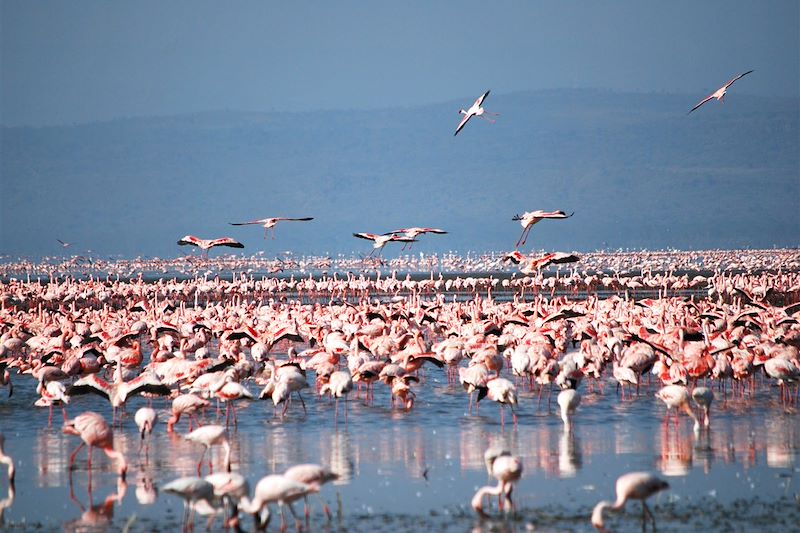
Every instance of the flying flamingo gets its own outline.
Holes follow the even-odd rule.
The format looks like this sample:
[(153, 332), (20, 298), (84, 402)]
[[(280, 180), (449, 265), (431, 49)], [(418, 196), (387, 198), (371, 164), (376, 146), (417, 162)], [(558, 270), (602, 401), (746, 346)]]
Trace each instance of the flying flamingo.
[(124, 482), (127, 470), (127, 462), (123, 454), (113, 449), (113, 431), (102, 416), (93, 412), (85, 412), (72, 419), (66, 421), (63, 428), (63, 433), (79, 436), (83, 441), (70, 457), (69, 468), (71, 472), (77, 454), (85, 444), (89, 446), (88, 459), (89, 470), (91, 471), (92, 455), (92, 447), (98, 447), (104, 451), (108, 457), (118, 461), (118, 474)]
[[(409, 228), (403, 228), (391, 231), (383, 234), (384, 236), (391, 235), (396, 235), (414, 239), (420, 235), (427, 233), (440, 234), (447, 234), (448, 232), (444, 230), (435, 228), (411, 227)], [(412, 245), (408, 243), (404, 245), (402, 249)]]
[(705, 98), (697, 104), (690, 110), (688, 114), (689, 114), (700, 107), (704, 104), (712, 99), (715, 99), (724, 104), (724, 97), (726, 94), (727, 90), (734, 82), (748, 74), (753, 72), (753, 70), (750, 70), (733, 78), (713, 93)]
[(198, 246), (202, 251), (201, 255), (208, 258), (208, 250), (217, 246), (225, 246), (235, 248), (244, 248), (244, 245), (237, 241), (229, 237), (225, 237), (214, 239), (201, 239), (192, 235), (187, 235), (177, 241), (177, 244), (182, 246), (187, 245)]
[(470, 119), (474, 116), (482, 118), (494, 124), (494, 120), (482, 115), (487, 114), (495, 116), (500, 114), (488, 112), (481, 105), (490, 92), (488, 89), (484, 94), (479, 97), (466, 112), (463, 108), (458, 112), (464, 116), (458, 125), (454, 135), (457, 135)]
[(613, 503), (609, 501), (601, 501), (595, 506), (591, 518), (592, 525), (601, 532), (607, 532), (604, 526), (603, 517), (604, 510), (608, 508), (612, 510), (617, 511), (623, 508), (627, 500), (633, 499), (642, 501), (643, 511), (642, 518), (644, 527), (646, 516), (650, 516), (655, 530), (655, 518), (644, 501), (654, 494), (669, 488), (669, 484), (656, 476), (645, 472), (631, 472), (618, 477), (616, 484), (617, 501)]
[(309, 221), (313, 220), (313, 217), (292, 218), (282, 217), (273, 217), (269, 218), (260, 219), (239, 223), (229, 223), (234, 226), (251, 225), (261, 225), (264, 229), (264, 239), (266, 239), (270, 229), (273, 229), (273, 240), (275, 237), (274, 228), (279, 221)]
[(63, 240), (57, 239), (56, 239), (62, 247), (66, 249), (72, 245), (72, 243), (61, 241)]
[(359, 232), (361, 233), (353, 233), (353, 236), (359, 238), (373, 241), (373, 250), (369, 255), (371, 256), (375, 251), (383, 248), (387, 243), (392, 241), (408, 243), (416, 242), (416, 239), (392, 234), (384, 235), (380, 235), (369, 233)]
[(558, 211), (548, 212), (540, 210), (530, 212), (526, 212), (521, 215), (517, 214), (511, 220), (519, 221), (523, 229), (522, 233), (514, 248), (516, 248), (525, 244), (530, 231), (535, 224), (544, 219), (563, 219), (571, 217), (574, 213), (574, 212), (568, 215), (563, 211), (559, 210)]
[[(523, 258), (524, 263), (520, 268), (520, 272), (524, 274), (530, 274), (535, 273), (538, 269), (543, 268), (552, 264), (564, 264), (577, 262), (581, 259), (577, 255), (560, 252), (552, 252), (537, 258)], [(514, 260), (514, 258), (510, 258), (510, 260)]]

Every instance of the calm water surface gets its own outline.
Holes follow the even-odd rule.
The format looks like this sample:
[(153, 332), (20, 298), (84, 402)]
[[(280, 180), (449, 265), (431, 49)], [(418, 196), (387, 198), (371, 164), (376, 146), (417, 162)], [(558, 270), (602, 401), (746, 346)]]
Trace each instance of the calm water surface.
[[(555, 393), (550, 408), (546, 397), (538, 405), (536, 392), (521, 392), (518, 427), (513, 426), (508, 415), (503, 429), (497, 404), (482, 401), (479, 413), (467, 414), (467, 397), (459, 385), (448, 385), (442, 371), (430, 368), (417, 390), (417, 404), (410, 412), (390, 408), (386, 387), (378, 386), (371, 406), (351, 394), (346, 424), (342, 412), (334, 423), (333, 404), (306, 391), (307, 416), (295, 401), (283, 421), (274, 414), (271, 402), (241, 402), (238, 428), (229, 432), (233, 448), (233, 468), (245, 475), (253, 486), (260, 477), (302, 462), (323, 462), (342, 476), (338, 483), (323, 488), (322, 495), (340, 515), (328, 524), (315, 502), (309, 530), (350, 531), (531, 531), (593, 531), (588, 521), (592, 506), (600, 499), (613, 499), (614, 481), (619, 474), (633, 470), (653, 470), (668, 478), (671, 489), (653, 500), (659, 531), (781, 531), (796, 528), (800, 515), (798, 465), (800, 430), (796, 411), (781, 408), (776, 388), (763, 384), (755, 398), (739, 399), (717, 393), (710, 429), (695, 436), (687, 416), (665, 425), (663, 405), (654, 398), (655, 384), (631, 400), (619, 401), (612, 383), (606, 382), (603, 394), (580, 387), (583, 398), (573, 432), (566, 433), (556, 412)], [(130, 463), (127, 487), (118, 487), (112, 464), (96, 451), (90, 492), (85, 451), (78, 456), (71, 489), (66, 464), (79, 439), (61, 434), (61, 415), (56, 409), (52, 428), (48, 428), (48, 410), (31, 407), (36, 397), (33, 380), (17, 378), (14, 397), (0, 399), (0, 428), (6, 436), (7, 452), (15, 458), (18, 469), (15, 499), (4, 512), (4, 530), (88, 530), (173, 531), (180, 528), (182, 502), (174, 496), (156, 493), (158, 487), (178, 476), (194, 474), (202, 448), (179, 437), (189, 427), (182, 419), (176, 434), (166, 434), (164, 422), (168, 417), (169, 402), (155, 401), (161, 422), (153, 434), (147, 463), (139, 450), (139, 439), (132, 415), (146, 400), (135, 398), (115, 435), (115, 446), (125, 452)], [(525, 473), (514, 493), (519, 512), (515, 519), (479, 522), (467, 506), (477, 487), (489, 483), (483, 462), (484, 449), (499, 442), (523, 458)], [(615, 531), (641, 531), (638, 501), (621, 514), (610, 515), (606, 523)], [(110, 417), (110, 406), (98, 397), (74, 397), (68, 415), (91, 409)], [(7, 481), (0, 479), (0, 499), (7, 495)], [(221, 464), (221, 452), (214, 452), (214, 465)], [(200, 519), (195, 530), (204, 531), (207, 525)], [(214, 409), (208, 410), (206, 420), (214, 419)], [(210, 529), (221, 530), (219, 519)], [(243, 526), (252, 527), (248, 516)], [(269, 528), (277, 530), (277, 519)]]

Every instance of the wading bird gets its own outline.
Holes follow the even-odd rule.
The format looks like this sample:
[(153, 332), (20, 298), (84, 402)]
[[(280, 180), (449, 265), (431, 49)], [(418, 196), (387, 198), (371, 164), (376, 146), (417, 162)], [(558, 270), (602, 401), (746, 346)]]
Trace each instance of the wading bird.
[(724, 104), (724, 98), (726, 94), (728, 88), (735, 82), (748, 74), (753, 72), (753, 70), (750, 70), (733, 78), (713, 93), (705, 98), (697, 104), (690, 110), (688, 114), (692, 113), (692, 112), (700, 107), (704, 104), (712, 99), (715, 99)]
[(618, 477), (616, 484), (616, 502), (602, 501), (595, 506), (591, 518), (592, 525), (601, 532), (606, 532), (603, 520), (603, 513), (605, 509), (617, 511), (623, 508), (627, 500), (638, 500), (642, 501), (643, 511), (642, 518), (644, 527), (646, 516), (650, 516), (655, 531), (655, 518), (644, 501), (654, 494), (669, 488), (669, 484), (656, 476), (645, 472), (631, 472)]
[(496, 116), (500, 114), (488, 112), (481, 105), (490, 92), (488, 89), (484, 94), (479, 97), (466, 112), (463, 108), (458, 112), (464, 116), (458, 125), (454, 135), (457, 135), (470, 119), (474, 116), (482, 118), (494, 124), (494, 120), (484, 116), (486, 114)]
[(84, 445), (89, 445), (88, 460), (88, 467), (91, 472), (92, 458), (92, 451), (95, 446), (102, 449), (108, 457), (117, 460), (119, 476), (124, 480), (127, 472), (127, 462), (123, 454), (113, 449), (113, 431), (102, 416), (93, 412), (85, 412), (72, 419), (66, 421), (63, 428), (63, 433), (79, 436), (83, 441), (70, 457), (69, 466), (70, 473), (77, 455)]

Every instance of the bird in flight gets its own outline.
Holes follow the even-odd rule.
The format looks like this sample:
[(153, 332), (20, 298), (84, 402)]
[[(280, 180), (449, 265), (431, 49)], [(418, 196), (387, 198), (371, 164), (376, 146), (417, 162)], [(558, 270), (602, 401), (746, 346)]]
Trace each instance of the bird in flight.
[(562, 264), (578, 262), (580, 259), (577, 255), (560, 252), (556, 252), (546, 254), (540, 257), (523, 259), (524, 263), (520, 267), (520, 272), (527, 275), (535, 273), (541, 268), (543, 268), (551, 264)]
[[(448, 232), (444, 230), (435, 228), (411, 227), (409, 228), (403, 228), (384, 233), (383, 236), (395, 235), (405, 237), (412, 239), (416, 239), (419, 235), (427, 233), (440, 234), (447, 234)], [(406, 249), (406, 246), (411, 246), (411, 243), (405, 243), (402, 249)]]
[(182, 246), (187, 245), (198, 246), (202, 251), (202, 255), (206, 257), (208, 256), (208, 250), (217, 246), (225, 246), (235, 248), (244, 248), (243, 244), (229, 237), (225, 237), (214, 239), (201, 239), (192, 235), (187, 235), (177, 241), (177, 244)]
[(59, 239), (56, 239), (60, 244), (65, 249), (72, 245), (72, 243), (65, 242)]
[(712, 99), (716, 99), (722, 103), (724, 103), (724, 98), (726, 94), (728, 88), (735, 82), (741, 78), (753, 72), (755, 72), (752, 69), (733, 78), (724, 85), (718, 89), (713, 93), (705, 98), (697, 104), (690, 110), (688, 114), (690, 114), (704, 104)]
[(380, 235), (369, 233), (359, 232), (361, 233), (353, 233), (353, 236), (359, 238), (373, 241), (373, 249), (369, 256), (371, 256), (375, 251), (383, 248), (386, 243), (394, 241), (397, 242), (402, 242), (406, 243), (417, 242), (416, 239), (392, 234), (386, 235)]
[(525, 244), (528, 235), (533, 225), (546, 218), (553, 219), (562, 219), (571, 217), (574, 213), (574, 212), (568, 215), (563, 211), (558, 211), (548, 212), (540, 210), (530, 212), (526, 212), (521, 215), (517, 214), (511, 220), (519, 221), (523, 229), (522, 233), (514, 248), (516, 248)]
[(480, 96), (468, 110), (462, 109), (458, 112), (464, 116), (456, 128), (454, 136), (458, 134), (472, 117), (475, 116), (485, 119), (494, 124), (495, 120), (488, 118), (483, 114), (498, 116), (498, 113), (487, 112), (481, 105), (490, 92), (488, 89), (484, 94)]
[(280, 217), (273, 217), (271, 218), (267, 218), (238, 223), (229, 223), (234, 226), (251, 225), (261, 225), (264, 229), (264, 239), (266, 239), (269, 230), (273, 228), (273, 239), (275, 238), (274, 233), (274, 228), (279, 221), (308, 221), (313, 220), (313, 217), (294, 218)]

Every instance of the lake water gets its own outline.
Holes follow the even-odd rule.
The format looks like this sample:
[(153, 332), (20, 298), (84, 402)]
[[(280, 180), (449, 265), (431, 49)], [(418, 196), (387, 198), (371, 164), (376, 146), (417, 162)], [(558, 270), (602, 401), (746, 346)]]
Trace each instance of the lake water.
[[(238, 428), (229, 431), (233, 449), (233, 469), (248, 477), (252, 487), (265, 474), (280, 473), (293, 464), (315, 461), (329, 466), (342, 477), (321, 491), (335, 513), (329, 524), (313, 497), (310, 530), (351, 531), (593, 531), (589, 519), (593, 505), (601, 499), (614, 499), (615, 477), (633, 469), (659, 472), (672, 487), (651, 500), (659, 531), (796, 531), (800, 512), (798, 465), (800, 427), (795, 410), (781, 407), (777, 388), (764, 382), (754, 397), (723, 399), (720, 391), (714, 404), (710, 429), (695, 435), (685, 414), (677, 424), (664, 422), (665, 407), (653, 397), (655, 383), (630, 400), (620, 401), (612, 382), (606, 382), (602, 394), (588, 391), (586, 382), (580, 388), (583, 398), (572, 433), (566, 433), (556, 411), (555, 391), (549, 408), (546, 397), (538, 404), (536, 391), (521, 390), (518, 426), (514, 428), (509, 415), (503, 428), (497, 404), (484, 400), (478, 413), (467, 413), (467, 396), (458, 384), (448, 384), (443, 371), (430, 367), (416, 390), (417, 402), (411, 411), (390, 408), (387, 387), (378, 385), (371, 406), (352, 393), (345, 422), (341, 405), (338, 419), (334, 422), (332, 403), (306, 390), (307, 416), (295, 400), (284, 419), (274, 414), (271, 402), (255, 401), (240, 403)], [(128, 404), (128, 414), (115, 434), (115, 446), (126, 453), (129, 463), (128, 483), (120, 502), (105, 499), (119, 491), (112, 463), (96, 450), (90, 493), (85, 450), (77, 458), (71, 493), (67, 462), (79, 438), (61, 434), (61, 414), (55, 409), (52, 429), (48, 427), (48, 410), (31, 407), (36, 397), (33, 379), (16, 376), (14, 396), (0, 398), (0, 428), (5, 435), (7, 452), (14, 457), (18, 468), (15, 499), (4, 513), (4, 530), (117, 531), (173, 531), (180, 528), (183, 504), (177, 497), (152, 491), (178, 476), (194, 474), (202, 448), (179, 437), (189, 430), (183, 418), (174, 435), (165, 431), (169, 402), (154, 400), (161, 422), (152, 436), (148, 462), (141, 453), (132, 413), (146, 401), (137, 397)], [(490, 484), (483, 462), (483, 451), (493, 443), (503, 443), (523, 460), (524, 474), (514, 493), (517, 514), (513, 518), (479, 521), (468, 505), (478, 486)], [(608, 515), (607, 526), (615, 531), (641, 531), (640, 504), (632, 502), (624, 513)], [(110, 405), (97, 397), (76, 397), (68, 407), (70, 417), (90, 409), (111, 417)], [(7, 481), (0, 479), (0, 498), (6, 497)], [(221, 464), (221, 451), (214, 451), (214, 466)], [(195, 530), (206, 530), (204, 520), (199, 518)], [(245, 516), (243, 526), (250, 530), (253, 521)], [(216, 413), (210, 408), (205, 419), (211, 421)], [(277, 530), (279, 520), (275, 517), (269, 529)], [(495, 501), (488, 512), (498, 517)], [(222, 529), (219, 518), (211, 530)]]

